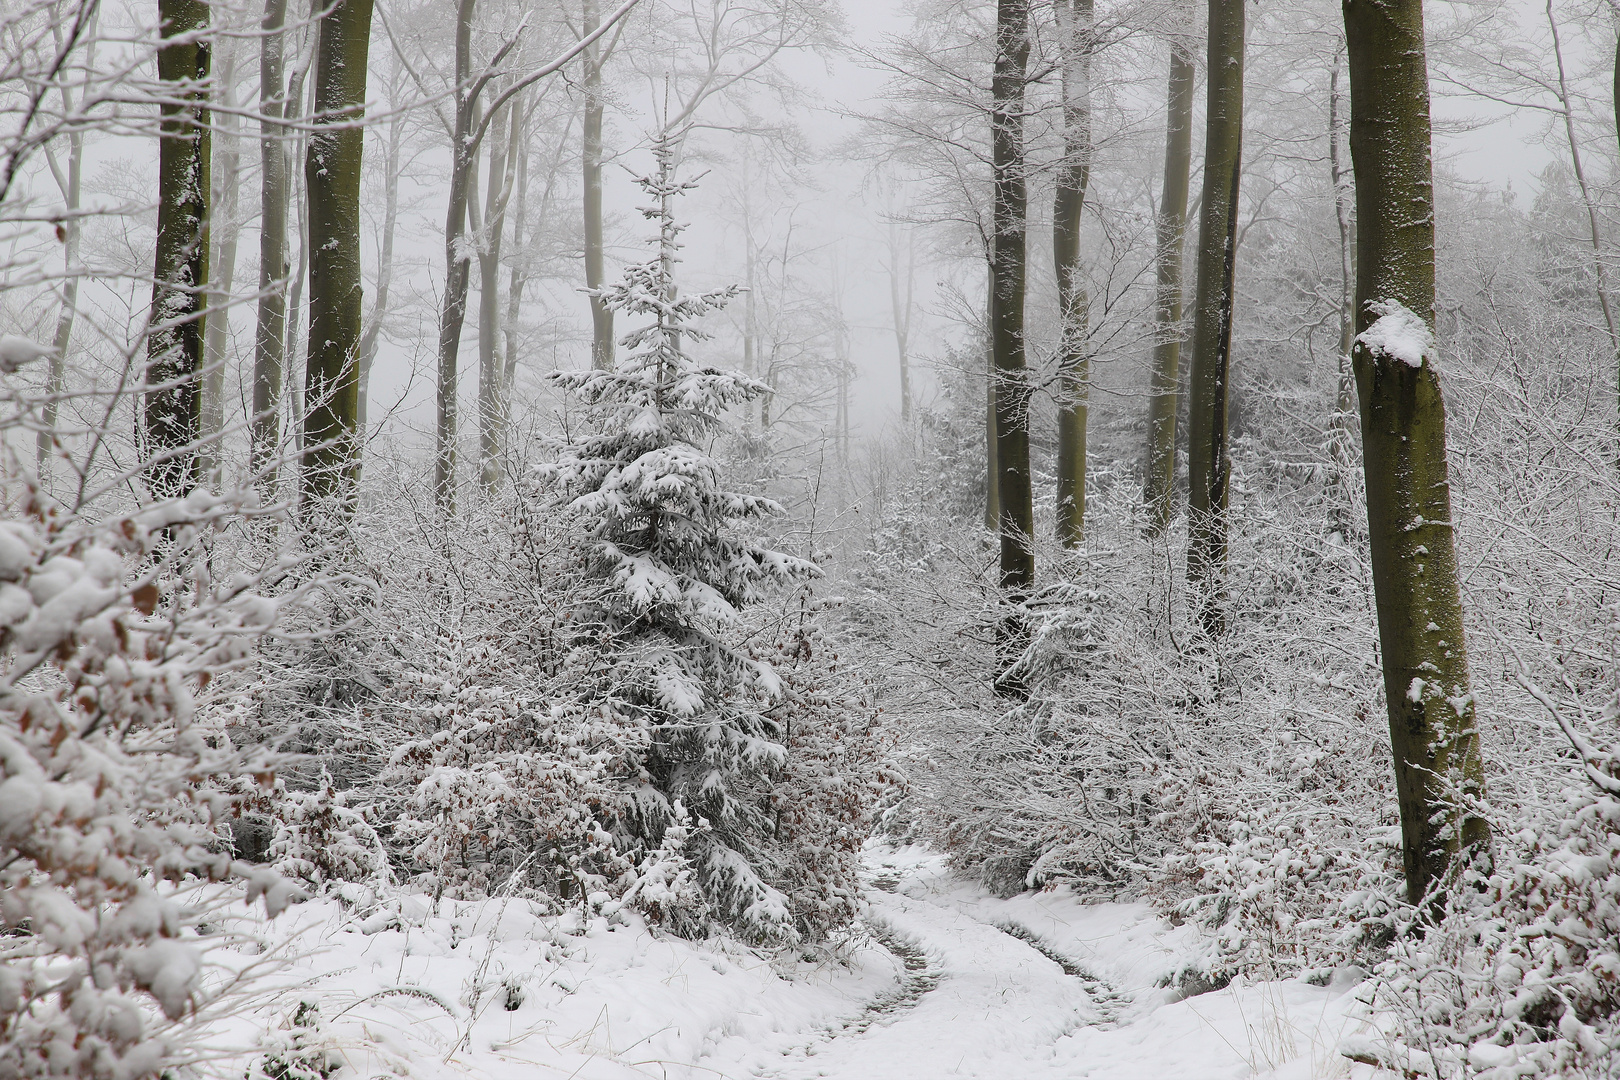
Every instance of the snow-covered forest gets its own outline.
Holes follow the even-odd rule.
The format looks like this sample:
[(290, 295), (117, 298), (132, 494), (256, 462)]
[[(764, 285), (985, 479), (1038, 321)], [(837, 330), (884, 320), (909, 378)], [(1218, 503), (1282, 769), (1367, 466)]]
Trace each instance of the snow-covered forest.
[(1620, 1077), (1620, 4), (1607, 0), (623, 0), (3, 0), (0, 37), (0, 1078), (339, 1080), (384, 1077), (802, 1080)]

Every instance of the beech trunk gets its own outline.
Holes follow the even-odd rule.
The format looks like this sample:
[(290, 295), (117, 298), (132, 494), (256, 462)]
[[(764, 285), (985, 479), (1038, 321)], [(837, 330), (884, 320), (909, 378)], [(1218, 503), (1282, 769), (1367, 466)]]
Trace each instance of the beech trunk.
[(1166, 145), (1161, 199), (1156, 231), (1156, 336), (1151, 377), (1144, 497), (1150, 536), (1162, 533), (1173, 517), (1177, 458), (1176, 451), (1184, 288), (1183, 275), (1192, 143), (1192, 125), (1196, 72), (1194, 58), (1186, 42), (1179, 38), (1172, 40), (1167, 98)]
[(1189, 410), (1189, 542), (1186, 573), (1197, 598), (1201, 625), (1211, 636), (1223, 631), (1225, 623), (1223, 584), (1226, 555), (1230, 468), (1228, 438), (1229, 386), (1239, 188), (1241, 169), (1245, 16), (1243, 0), (1209, 0), (1207, 114)]
[(1062, 70), (1064, 157), (1057, 174), (1053, 214), (1053, 252), (1059, 299), (1060, 331), (1058, 363), (1057, 537), (1064, 547), (1075, 548), (1084, 540), (1086, 501), (1087, 434), (1090, 380), (1090, 355), (1088, 337), (1089, 301), (1083, 279), (1081, 255), (1081, 223), (1092, 158), (1090, 84), (1093, 43), (1093, 0), (1057, 0)]
[(208, 29), (210, 6), (205, 0), (159, 0), (164, 44), (158, 50), (158, 73), (166, 100), (161, 106), (158, 221), (145, 393), (143, 398), (144, 448), (152, 494), (163, 499), (187, 493), (198, 480), (197, 443), (200, 429), (205, 297), (208, 279), (208, 232), (211, 144), (207, 98), (211, 54), (204, 32)]
[(989, 280), (991, 354), (993, 359), (994, 408), (1001, 584), (1016, 596), (1027, 591), (1034, 583), (1033, 516), (1028, 425), (1029, 412), (1024, 317), (1027, 271), (1027, 204), (1025, 142), (1026, 82), (1030, 45), (1028, 0), (998, 0), (996, 50), (992, 83), (993, 244)]
[(358, 426), (359, 348), (364, 326), (360, 228), (361, 173), (364, 143), (363, 126), (372, 0), (338, 0), (320, 21), (315, 66), (314, 115), (305, 164), (309, 209), (309, 328), (305, 378), (302, 491), (306, 512), (325, 502), (344, 513), (351, 511), (359, 476), (361, 443)]
[[(1435, 298), (1435, 236), (1429, 103), (1421, 0), (1347, 0), (1343, 3), (1351, 88), (1350, 144), (1356, 184), (1357, 242), (1356, 330), (1353, 363), (1360, 405), (1372, 570), (1402, 832), (1408, 899), (1437, 906), (1469, 854), (1489, 850), (1489, 828), (1472, 803), (1484, 794), (1483, 766), (1465, 644), (1445, 445), (1445, 413), (1432, 338)], [(1400, 334), (1368, 334), (1376, 320)]]

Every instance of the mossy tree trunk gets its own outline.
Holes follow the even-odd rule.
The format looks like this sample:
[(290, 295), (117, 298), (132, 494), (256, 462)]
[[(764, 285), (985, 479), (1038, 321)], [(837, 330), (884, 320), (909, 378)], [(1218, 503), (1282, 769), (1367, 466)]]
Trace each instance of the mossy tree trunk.
[(1209, 0), (1206, 132), (1189, 409), (1189, 542), (1186, 573), (1197, 600), (1200, 623), (1211, 636), (1221, 633), (1225, 624), (1223, 585), (1227, 545), (1227, 518), (1230, 472), (1228, 437), (1229, 385), (1242, 133), (1245, 18), (1243, 0)]
[(161, 106), (158, 221), (145, 393), (143, 399), (144, 449), (152, 493), (161, 499), (185, 494), (198, 481), (197, 444), (200, 428), (201, 385), (205, 323), (203, 312), (208, 276), (208, 235), (211, 145), (207, 99), (211, 52), (206, 38), (210, 9), (205, 0), (159, 0), (163, 42), (156, 59), (164, 100)]
[(1062, 96), (1064, 155), (1057, 173), (1053, 212), (1053, 253), (1059, 300), (1060, 330), (1058, 365), (1057, 537), (1064, 547), (1074, 548), (1083, 541), (1086, 504), (1087, 432), (1090, 372), (1088, 329), (1089, 312), (1081, 256), (1081, 222), (1092, 157), (1090, 84), (1093, 46), (1093, 0), (1057, 0)]
[(1024, 134), (1030, 37), (1028, 0), (998, 0), (996, 46), (992, 85), (993, 241), (989, 277), (990, 335), (993, 368), (996, 470), (999, 511), (1001, 585), (1016, 595), (1026, 592), (1034, 582), (1033, 517), (1028, 424), (1029, 417), (1024, 316), (1027, 270), (1027, 197)]
[(1156, 230), (1156, 276), (1155, 343), (1151, 375), (1144, 497), (1150, 536), (1162, 533), (1173, 517), (1176, 468), (1176, 431), (1179, 402), (1183, 293), (1183, 273), (1192, 144), (1192, 123), (1196, 75), (1195, 60), (1186, 42), (1180, 37), (1172, 39), (1167, 99), (1166, 146), (1161, 200)]
[(1421, 0), (1344, 0), (1344, 12), (1351, 87), (1350, 146), (1356, 181), (1357, 243), (1356, 338), (1353, 363), (1360, 405), (1372, 569), (1402, 830), (1408, 899), (1434, 904), (1458, 874), (1464, 854), (1489, 849), (1489, 828), (1471, 804), (1484, 793), (1483, 766), (1465, 647), (1445, 444), (1445, 414), (1432, 337), (1435, 293), (1435, 236), (1429, 105)]
[(302, 490), (306, 511), (324, 503), (343, 513), (351, 510), (359, 477), (361, 443), (358, 430), (359, 347), (364, 327), (360, 226), (361, 173), (364, 142), (363, 121), (373, 0), (338, 0), (320, 21), (315, 65), (314, 132), (310, 137), (305, 166), (309, 206), (309, 276), (310, 316), (305, 379), (304, 442)]

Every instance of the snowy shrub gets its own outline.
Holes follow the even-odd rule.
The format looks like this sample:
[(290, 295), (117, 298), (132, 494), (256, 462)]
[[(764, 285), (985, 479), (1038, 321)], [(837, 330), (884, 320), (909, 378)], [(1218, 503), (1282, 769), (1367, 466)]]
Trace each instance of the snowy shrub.
[[(1620, 1054), (1620, 757), (1597, 746), (1562, 717), (1562, 706), (1537, 689), (1574, 742), (1586, 783), (1565, 786), (1519, 829), (1500, 825), (1493, 870), (1475, 874), (1453, 899), (1442, 922), (1423, 933), (1398, 940), (1389, 959), (1378, 968), (1373, 1001), (1378, 1007), (1382, 1039), (1358, 1042), (1350, 1051), (1359, 1058), (1401, 1070), (1444, 1078), (1468, 1076), (1496, 1080), (1525, 1076), (1612, 1077)], [(1617, 711), (1612, 705), (1604, 718), (1611, 726)]]
[[(409, 863), (424, 869), (433, 892), (454, 897), (476, 897), (504, 889), (532, 890), (565, 901), (612, 889), (629, 864), (616, 852), (609, 826), (616, 820), (617, 804), (612, 778), (625, 768), (631, 749), (622, 726), (608, 712), (566, 700), (566, 673), (550, 680), (515, 654), (486, 647), (456, 651), (453, 662), (431, 672), (408, 671), (390, 698), (409, 732), (392, 751), (382, 782), (405, 787), (394, 828), (395, 838), (409, 844)], [(525, 672), (534, 689), (523, 689)]]
[(282, 1026), (271, 1033), (266, 1040), (268, 1051), (247, 1073), (246, 1080), (327, 1080), (343, 1066), (341, 1060), (328, 1043), (328, 1038), (323, 1031), (317, 1003), (310, 1001), (300, 1001)]
[(683, 227), (674, 220), (673, 200), (694, 185), (675, 179), (676, 135), (665, 135), (654, 146), (659, 171), (637, 181), (654, 202), (642, 212), (659, 226), (656, 258), (627, 268), (623, 281), (601, 293), (610, 308), (652, 320), (623, 339), (627, 353), (613, 369), (558, 373), (554, 380), (587, 404), (590, 426), (537, 475), (577, 530), (588, 574), (601, 585), (579, 632), (599, 649), (604, 663), (599, 703), (648, 733), (648, 747), (638, 756), (622, 822), (626, 842), (656, 849), (681, 802), (699, 825), (685, 841), (687, 854), (716, 916), (755, 941), (792, 937), (792, 919), (787, 899), (761, 875), (762, 846), (773, 830), (764, 788), (786, 761), (782, 732), (768, 710), (781, 696), (780, 679), (766, 661), (749, 656), (737, 634), (739, 610), (764, 598), (768, 588), (813, 575), (813, 565), (754, 542), (741, 531), (749, 521), (781, 511), (771, 500), (727, 491), (705, 446), (721, 427), (724, 410), (768, 390), (747, 376), (700, 365), (686, 349), (706, 336), (692, 324), (736, 294), (735, 287), (705, 294), (679, 296), (674, 275)]
[(296, 890), (269, 871), (231, 859), (220, 833), (272, 778), (276, 760), (261, 747), (238, 745), (207, 708), (211, 680), (243, 662), (298, 590), (273, 600), (262, 595), (289, 567), (215, 581), (199, 545), (205, 535), (240, 516), (241, 505), (199, 491), (184, 499), (94, 524), (49, 503), (8, 457), (8, 519), (0, 525), (0, 798), (0, 1077), (150, 1077), (188, 1058), (187, 1022), (222, 989), (204, 989), (206, 883), (244, 878), (250, 901), (261, 896), (272, 915), (293, 899)]
[(775, 864), (768, 875), (785, 896), (793, 925), (802, 941), (820, 941), (851, 924), (861, 908), (859, 873), (862, 847), (870, 833), (873, 809), (900, 780), (888, 763), (886, 743), (877, 736), (877, 712), (853, 687), (851, 678), (841, 670), (833, 644), (813, 621), (814, 613), (802, 609), (798, 620), (768, 658), (782, 679), (783, 692), (770, 714), (784, 733), (787, 755), (785, 767), (774, 779), (769, 798), (775, 821)]
[(389, 875), (388, 857), (376, 831), (366, 819), (366, 812), (349, 807), (346, 793), (334, 790), (330, 776), (323, 771), (321, 784), (314, 791), (289, 791), (281, 784), (271, 804), (277, 829), (269, 853), (273, 869), (316, 890), (337, 881), (385, 883)]
[[(282, 658), (287, 678), (304, 688), (294, 698), (302, 715), (315, 715), (318, 731), (306, 740), (314, 769), (288, 780), (268, 808), (279, 819), (276, 855), (291, 874), (340, 896), (351, 895), (338, 882), (396, 880), (450, 899), (514, 894), (548, 904), (585, 903), (593, 894), (616, 895), (629, 886), (630, 859), (618, 850), (615, 832), (624, 809), (624, 778), (647, 735), (595, 699), (605, 665), (577, 617), (598, 587), (585, 579), (557, 520), (532, 513), (529, 499), (508, 494), (465, 512), (450, 531), (380, 506), (373, 520), (353, 525), (354, 565), (365, 567), (370, 589), (365, 602), (351, 606), (344, 640)], [(327, 698), (322, 683), (340, 687)]]

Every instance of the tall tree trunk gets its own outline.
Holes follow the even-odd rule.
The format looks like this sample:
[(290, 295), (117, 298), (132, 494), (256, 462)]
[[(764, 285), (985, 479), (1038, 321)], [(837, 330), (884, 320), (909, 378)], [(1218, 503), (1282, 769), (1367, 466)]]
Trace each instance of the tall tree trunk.
[(1026, 231), (1027, 199), (1024, 137), (1027, 66), (1030, 49), (1028, 0), (998, 0), (996, 47), (992, 85), (993, 250), (990, 270), (990, 333), (994, 372), (1001, 585), (1015, 594), (1026, 592), (1034, 582), (1033, 524), (1024, 315), (1027, 268)]
[(1350, 144), (1356, 184), (1357, 234), (1357, 337), (1352, 354), (1361, 412), (1372, 570), (1400, 811), (1408, 898), (1438, 904), (1438, 892), (1451, 885), (1465, 855), (1489, 849), (1489, 828), (1469, 804), (1484, 794), (1483, 766), (1465, 647), (1445, 444), (1445, 411), (1434, 355), (1435, 236), (1429, 105), (1421, 0), (1344, 0), (1351, 92)]
[[(583, 172), (584, 256), (587, 288), (598, 291), (605, 286), (605, 270), (602, 173), (604, 104), (602, 96), (602, 68), (606, 58), (604, 47), (599, 42), (589, 46), (584, 55), (583, 87), (585, 95), (582, 156)], [(612, 368), (615, 353), (613, 312), (599, 295), (591, 295), (590, 300), (593, 329), (592, 362), (595, 369), (606, 370)], [(597, 0), (583, 0), (583, 33), (589, 35), (600, 26)]]
[(359, 477), (361, 445), (358, 432), (359, 344), (363, 329), (363, 284), (360, 245), (361, 173), (364, 143), (363, 121), (373, 0), (339, 0), (320, 21), (316, 65), (314, 132), (310, 137), (305, 166), (309, 201), (310, 320), (305, 378), (304, 452), (302, 482), (306, 510), (334, 499), (340, 512), (351, 511)]
[(1198, 602), (1200, 622), (1211, 636), (1224, 630), (1223, 578), (1226, 555), (1230, 465), (1228, 441), (1229, 382), (1242, 132), (1245, 14), (1242, 0), (1209, 0), (1207, 115), (1189, 413), (1189, 542), (1186, 570)]
[(515, 182), (522, 102), (521, 94), (505, 107), (510, 114), (508, 137), (491, 140), (484, 220), (478, 251), (480, 270), (479, 346), (480, 480), (485, 493), (492, 493), (498, 488), (504, 450), (502, 373), (498, 354), (499, 318), (499, 277), (502, 239), (504, 235), (506, 210)]
[[(994, 353), (990, 345), (989, 332), (992, 302), (990, 290), (987, 285), (986, 296), (984, 353), (986, 378), (985, 391), (986, 491), (984, 525), (987, 530), (1000, 532), (1000, 493), (997, 454), (996, 399), (996, 374)], [(994, 255), (987, 253), (987, 281)], [(991, 237), (988, 251), (993, 253), (994, 241)]]
[(363, 438), (367, 430), (369, 407), (369, 382), (379, 344), (381, 328), (388, 312), (398, 214), (405, 112), (397, 112), (390, 120), (385, 161), (385, 212), (376, 282), (371, 313), (366, 322), (360, 345), (360, 358), (357, 427)]
[[(61, 305), (53, 338), (54, 353), (50, 356), (43, 416), (43, 425), (36, 438), (37, 471), (41, 484), (48, 484), (58, 436), (59, 403), (66, 390), (66, 359), (76, 315), (79, 275), (81, 228), (77, 212), (80, 207), (83, 153), (83, 132), (76, 129), (68, 134), (68, 162), (62, 190), (64, 201), (64, 274)], [(63, 86), (64, 112), (70, 114), (74, 111), (69, 91)]]
[(1353, 535), (1352, 494), (1347, 480), (1353, 457), (1353, 431), (1356, 404), (1351, 355), (1355, 336), (1354, 229), (1353, 205), (1354, 187), (1349, 169), (1343, 161), (1340, 145), (1348, 120), (1343, 101), (1338, 55), (1334, 55), (1334, 71), (1330, 77), (1329, 118), (1329, 157), (1335, 197), (1335, 213), (1339, 236), (1341, 272), (1340, 329), (1337, 351), (1338, 378), (1335, 411), (1331, 424), (1330, 447), (1333, 468), (1337, 476), (1333, 512), (1337, 532), (1347, 543)]
[(229, 310), (240, 229), (238, 214), (241, 153), (237, 133), (240, 124), (235, 112), (239, 46), (229, 42), (219, 70), (216, 91), (225, 111), (219, 113), (215, 122), (213, 189), (210, 227), (212, 279), (209, 298), (210, 313), (204, 339), (204, 374), (201, 410), (201, 429), (204, 442), (200, 451), (200, 468), (204, 481), (217, 491), (222, 483), (222, 447), (227, 352), (229, 340)]
[(446, 222), (446, 274), (438, 347), (435, 497), (442, 514), (454, 513), (458, 422), (458, 352), (465, 317), (471, 258), (463, 239), (475, 154), (469, 144), (477, 100), (469, 85), (471, 62), (471, 34), (476, 0), (458, 0), (455, 58), (455, 112), (452, 142), (452, 166)]
[(252, 399), (251, 468), (267, 495), (273, 490), (280, 439), (280, 403), (286, 352), (287, 314), (287, 280), (290, 275), (287, 248), (287, 222), (289, 206), (289, 166), (284, 127), (279, 122), (288, 108), (289, 97), (283, 84), (286, 0), (266, 0), (261, 32), (260, 77), (260, 107), (261, 205), (259, 299), (256, 328)]
[[(751, 377), (759, 377), (757, 345), (757, 320), (756, 253), (752, 230), (751, 208), (749, 202), (747, 179), (745, 175), (743, 200), (745, 255), (745, 273), (743, 343), (743, 355), (744, 369)], [(768, 427), (769, 405), (762, 397), (761, 404), (761, 425), (762, 431)]]
[(197, 482), (196, 446), (200, 424), (200, 385), (205, 324), (203, 306), (208, 278), (207, 260), (211, 146), (207, 92), (210, 70), (210, 48), (204, 36), (210, 22), (207, 0), (159, 0), (164, 45), (158, 51), (158, 73), (167, 99), (161, 107), (158, 224), (151, 323), (148, 345), (147, 389), (143, 400), (145, 457), (152, 459), (148, 474), (153, 494), (161, 498), (183, 495)]
[(908, 231), (908, 243), (904, 258), (905, 267), (903, 288), (901, 268), (902, 254), (896, 226), (892, 221), (889, 226), (890, 265), (889, 270), (891, 310), (899, 364), (902, 427), (910, 433), (912, 420), (912, 398), (909, 356), (909, 336), (913, 309), (915, 274), (915, 236)]
[(850, 396), (851, 366), (848, 361), (843, 341), (839, 340), (836, 361), (838, 365), (837, 388), (837, 401), (835, 417), (835, 438), (837, 454), (840, 462), (847, 464), (849, 459), (850, 409)]
[(530, 151), (528, 129), (526, 124), (521, 130), (522, 144), (518, 152), (516, 189), (517, 203), (512, 219), (511, 250), (506, 313), (502, 323), (503, 348), (502, 367), (502, 425), (509, 429), (512, 413), (512, 398), (518, 349), (518, 323), (521, 311), (521, 300), (525, 279), (525, 266), (528, 257), (525, 247), (525, 232), (528, 214), (529, 163)]
[(760, 396), (761, 404), (761, 433), (767, 432), (771, 424), (771, 409), (774, 404), (777, 374), (776, 365), (777, 352), (774, 344), (768, 355), (763, 361), (764, 369), (759, 379), (768, 387)]
[(1073, 548), (1083, 542), (1086, 501), (1087, 418), (1089, 399), (1090, 361), (1088, 337), (1088, 301), (1081, 259), (1081, 223), (1092, 155), (1090, 80), (1093, 43), (1093, 0), (1057, 0), (1062, 73), (1064, 157), (1057, 174), (1053, 213), (1053, 252), (1061, 321), (1058, 362), (1057, 537), (1064, 547)]
[(1164, 532), (1173, 516), (1176, 467), (1176, 431), (1179, 402), (1184, 256), (1187, 219), (1196, 72), (1193, 55), (1184, 38), (1172, 38), (1167, 99), (1166, 147), (1161, 201), (1156, 230), (1156, 337), (1151, 377), (1145, 498), (1150, 536)]
[[(302, 355), (300, 341), (302, 301), (309, 267), (309, 195), (303, 172), (294, 165), (303, 158), (308, 142), (307, 134), (299, 133), (291, 142), (288, 164), (291, 203), (297, 208), (293, 226), (298, 246), (290, 287), (284, 354), (289, 366), (282, 376), (287, 385), (291, 424), (296, 449), (301, 453), (304, 445), (304, 384), (295, 365)], [(291, 117), (307, 119), (310, 113), (305, 84), (315, 51), (313, 38), (318, 36), (314, 15), (320, 8), (321, 0), (311, 0), (311, 22), (300, 42), (301, 63), (289, 79), (287, 99)]]

